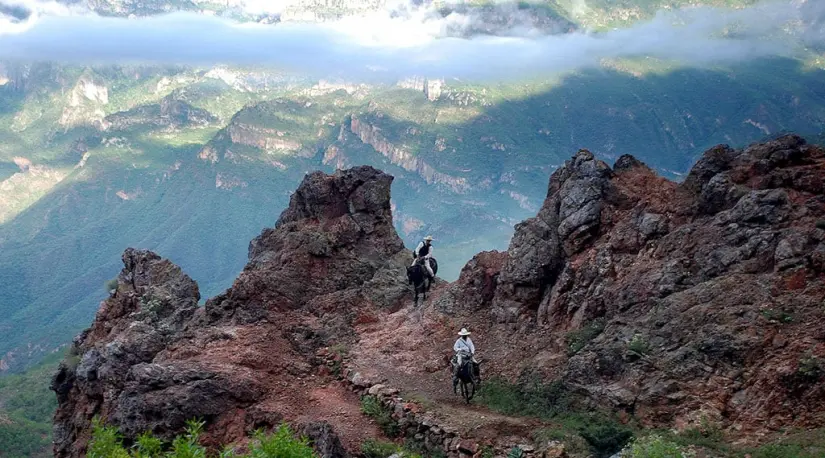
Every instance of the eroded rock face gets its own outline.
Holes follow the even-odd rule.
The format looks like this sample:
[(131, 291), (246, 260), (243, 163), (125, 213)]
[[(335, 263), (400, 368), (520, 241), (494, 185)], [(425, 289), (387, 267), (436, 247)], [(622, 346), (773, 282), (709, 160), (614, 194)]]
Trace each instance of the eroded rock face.
[[(168, 374), (157, 374), (153, 379), (146, 369), (162, 350), (182, 337), (197, 309), (197, 304), (200, 297), (197, 284), (172, 263), (148, 251), (129, 249), (122, 256), (124, 268), (118, 277), (117, 291), (107, 300), (103, 301), (92, 326), (73, 341), (72, 356), (63, 361), (52, 382), (52, 388), (57, 394), (60, 407), (55, 415), (54, 438), (56, 456), (80, 456), (89, 437), (89, 422), (94, 414), (118, 416), (122, 411), (129, 411), (127, 404), (141, 401), (137, 399), (121, 399), (122, 393), (147, 388), (163, 378), (170, 378)], [(164, 415), (152, 429), (159, 432), (184, 425)], [(139, 421), (135, 416), (127, 418), (126, 423)], [(129, 424), (124, 424), (124, 428), (131, 429)]]
[(518, 224), (508, 250), (508, 260), (501, 272), (493, 305), (496, 319), (502, 322), (512, 321), (531, 309), (535, 310), (548, 285), (552, 284), (562, 271), (566, 259), (575, 254), (598, 233), (600, 226), (600, 216), (612, 171), (608, 165), (597, 159), (588, 151), (582, 150), (551, 176), (548, 195), (537, 216)]
[[(822, 261), (825, 246), (825, 151), (793, 135), (740, 150), (719, 146), (708, 151), (681, 185), (665, 181), (632, 157), (621, 157), (612, 170), (586, 152), (580, 152), (552, 176), (546, 202), (537, 216), (517, 226), (504, 266), (498, 274), (493, 302), (485, 318), (493, 322), (528, 323), (519, 339), (530, 344), (512, 346), (513, 337), (498, 326), (477, 321), (476, 327), (489, 327), (488, 344), (502, 360), (521, 360), (518, 369), (537, 367), (552, 379), (559, 379), (594, 403), (630, 412), (649, 424), (686, 426), (705, 418), (734, 429), (740, 437), (781, 427), (821, 425), (825, 400), (825, 371), (817, 368), (825, 362), (825, 315), (822, 309), (825, 292), (825, 272)], [(474, 299), (484, 291), (480, 286), (451, 299), (456, 302)]]
[(328, 175), (318, 172), (307, 175), (291, 198), (289, 206), (282, 214), (274, 228), (265, 230), (249, 244), (249, 263), (227, 293), (207, 301), (206, 311), (210, 321), (233, 317), (237, 321), (257, 321), (268, 311), (306, 308), (314, 309), (328, 302), (368, 301), (379, 296), (384, 304), (391, 303), (405, 293), (406, 276), (402, 267), (408, 258), (403, 243), (393, 227), (390, 206), (390, 189), (392, 177), (373, 168), (364, 166)]
[[(198, 308), (198, 285), (172, 263), (149, 251), (126, 250), (116, 292), (103, 302), (92, 326), (75, 340), (71, 357), (63, 362), (51, 385), (60, 400), (54, 427), (56, 457), (82, 457), (89, 439), (91, 419), (96, 415), (117, 426), (128, 439), (148, 430), (165, 439), (183, 431), (187, 419), (198, 418), (208, 421), (204, 440), (209, 446), (243, 441), (254, 428), (275, 426), (282, 421), (296, 422), (326, 457), (347, 456), (335, 431), (343, 420), (320, 423), (311, 420), (336, 416), (323, 413), (327, 405), (304, 380), (313, 376), (316, 350), (323, 345), (344, 344), (354, 338), (353, 323), (359, 310), (394, 304), (406, 290), (405, 266), (409, 257), (393, 227), (389, 201), (392, 177), (369, 167), (360, 167), (330, 175), (308, 174), (274, 228), (266, 230), (250, 244), (250, 261), (231, 289)], [(369, 424), (354, 429), (363, 435), (375, 435)], [(326, 395), (348, 396), (334, 391)]]

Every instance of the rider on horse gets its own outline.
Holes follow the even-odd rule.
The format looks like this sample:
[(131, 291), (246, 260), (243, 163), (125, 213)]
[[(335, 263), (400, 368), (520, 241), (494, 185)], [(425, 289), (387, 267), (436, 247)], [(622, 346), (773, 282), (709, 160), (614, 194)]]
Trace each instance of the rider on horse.
[(456, 341), (453, 348), (456, 353), (451, 362), (453, 365), (453, 385), (456, 386), (458, 379), (458, 373), (465, 360), (469, 360), (474, 364), (478, 364), (474, 357), (475, 352), (475, 348), (473, 343), (469, 336), (471, 334), (466, 328), (462, 328), (458, 333), (459, 337)]
[(418, 245), (414, 251), (414, 259), (411, 266), (413, 266), (420, 261), (427, 271), (430, 278), (434, 278), (434, 273), (430, 265), (430, 258), (432, 257), (433, 249), (432, 244), (433, 236), (428, 235)]

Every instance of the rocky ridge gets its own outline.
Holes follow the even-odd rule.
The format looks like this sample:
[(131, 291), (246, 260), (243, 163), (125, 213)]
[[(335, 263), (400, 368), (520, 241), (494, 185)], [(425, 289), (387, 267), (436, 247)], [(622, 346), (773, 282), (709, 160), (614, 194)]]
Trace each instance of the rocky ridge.
[[(205, 440), (214, 445), (242, 440), (252, 429), (276, 425), (285, 418), (315, 430), (312, 414), (329, 417), (344, 415), (339, 423), (332, 422), (336, 429), (355, 436), (378, 433), (358, 417), (351, 425), (345, 418), (358, 415), (357, 399), (348, 399), (344, 389), (319, 390), (314, 384), (314, 354), (319, 347), (353, 340), (352, 324), (373, 304), (395, 304), (405, 291), (403, 267), (408, 255), (392, 226), (389, 198), (392, 177), (369, 167), (359, 167), (330, 176), (319, 173), (309, 174), (292, 197), (290, 205), (272, 229), (267, 229), (249, 244), (249, 263), (230, 289), (198, 308), (198, 285), (171, 263), (148, 251), (126, 250), (116, 292), (102, 304), (92, 326), (73, 341), (72, 356), (63, 362), (52, 384), (61, 405), (55, 416), (55, 456), (81, 456), (90, 435), (90, 422), (96, 414), (119, 426), (127, 438), (146, 430), (167, 438), (180, 431), (188, 418), (201, 417), (210, 423)], [(356, 406), (352, 412), (329, 411), (337, 402)]]
[[(547, 380), (559, 380), (593, 404), (626, 412), (650, 425), (696, 425), (703, 419), (717, 422), (743, 439), (783, 427), (820, 425), (825, 390), (820, 382), (825, 374), (825, 314), (822, 309), (825, 285), (825, 150), (792, 135), (741, 150), (720, 146), (707, 151), (681, 185), (664, 180), (632, 156), (621, 156), (612, 169), (587, 151), (581, 151), (551, 177), (547, 199), (536, 217), (519, 224), (506, 254), (486, 254), (468, 263), (460, 278), (435, 305), (438, 309), (474, 311), (471, 321), (481, 330), (498, 371), (514, 377), (529, 368), (539, 370)], [(513, 344), (509, 333), (515, 326), (529, 345)]]
[[(507, 253), (481, 253), (466, 265), (457, 283), (439, 286), (425, 309), (409, 310), (404, 268), (410, 257), (393, 227), (390, 200), (391, 177), (369, 167), (307, 175), (274, 227), (266, 230), (249, 244), (249, 263), (230, 289), (197, 308), (198, 286), (171, 263), (150, 252), (127, 249), (116, 292), (103, 304), (91, 328), (79, 336), (52, 384), (61, 403), (55, 418), (55, 456), (79, 456), (88, 441), (90, 419), (97, 414), (118, 425), (128, 438), (147, 429), (167, 438), (180, 430), (187, 418), (200, 417), (208, 421), (206, 441), (213, 445), (241, 440), (249, 430), (287, 420), (313, 430), (339, 433), (343, 447), (353, 452), (363, 438), (381, 436), (358, 411), (358, 400), (348, 387), (384, 396), (402, 421), (406, 402), (390, 386), (409, 394), (438, 396), (449, 386), (431, 381), (443, 366), (457, 327), (471, 326), (488, 373), (514, 380), (528, 372), (562, 384), (584, 407), (613, 409), (651, 426), (683, 427), (710, 421), (748, 441), (783, 427), (822, 427), (825, 327), (825, 151), (791, 135), (740, 151), (721, 146), (708, 151), (681, 185), (666, 181), (631, 156), (622, 156), (612, 168), (583, 149), (551, 176), (546, 200), (537, 216), (518, 225)], [(433, 407), (445, 424), (430, 422), (426, 434), (451, 454), (463, 453), (455, 440), (467, 432), (456, 428), (445, 434), (450, 412), (468, 413), (446, 401)], [(335, 346), (351, 349), (345, 385), (333, 382), (324, 348)]]

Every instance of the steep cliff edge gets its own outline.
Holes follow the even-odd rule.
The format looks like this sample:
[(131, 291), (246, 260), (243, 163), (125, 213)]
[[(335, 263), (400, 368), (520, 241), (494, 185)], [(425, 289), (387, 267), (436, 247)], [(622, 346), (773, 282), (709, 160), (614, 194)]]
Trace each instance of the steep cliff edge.
[(547, 197), (537, 216), (518, 225), (507, 253), (483, 252), (468, 263), (456, 283), (437, 287), (424, 308), (413, 308), (404, 271), (410, 257), (393, 227), (389, 193), (393, 178), (370, 167), (307, 175), (273, 228), (265, 230), (249, 244), (249, 263), (230, 289), (198, 308), (198, 286), (174, 265), (152, 253), (127, 249), (116, 292), (102, 306), (91, 328), (79, 336), (53, 383), (61, 404), (55, 418), (56, 457), (80, 456), (87, 441), (91, 418), (99, 414), (130, 438), (147, 429), (166, 438), (181, 430), (186, 419), (197, 417), (207, 420), (206, 441), (213, 445), (241, 441), (251, 429), (285, 420), (340, 434), (341, 446), (353, 452), (364, 439), (382, 434), (359, 411), (357, 396), (333, 378), (323, 363), (330, 346), (347, 347), (349, 356), (341, 373), (354, 385), (398, 387), (405, 399), (419, 399), (432, 416), (429, 431), (451, 432), (443, 447), (451, 453), (455, 437), (481, 439), (497, 435), (529, 441), (537, 421), (499, 416), (460, 403), (451, 392), (445, 365), (458, 327), (470, 326), (487, 375), (516, 381), (531, 374), (568, 391), (582, 408), (606, 408), (647, 426), (684, 428), (711, 422), (727, 430), (732, 440), (751, 441), (784, 427), (822, 427), (825, 396), (825, 151), (792, 135), (739, 151), (722, 146), (709, 150), (681, 184), (666, 181), (632, 156), (622, 156), (612, 168), (582, 149), (550, 178)]

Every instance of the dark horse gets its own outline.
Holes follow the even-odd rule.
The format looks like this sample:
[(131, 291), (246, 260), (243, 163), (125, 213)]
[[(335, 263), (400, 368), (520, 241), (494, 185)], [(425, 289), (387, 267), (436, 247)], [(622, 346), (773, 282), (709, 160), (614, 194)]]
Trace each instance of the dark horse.
[(473, 363), (471, 358), (469, 358), (464, 360), (462, 365), (459, 369), (457, 378), (454, 383), (453, 389), (456, 394), (459, 385), (461, 389), (461, 394), (467, 404), (474, 396), (477, 389), (480, 388), (481, 381), (480, 374), (480, 361), (477, 363)]
[[(407, 268), (407, 276), (410, 284), (414, 285), (414, 303), (418, 305), (418, 297), (421, 292), (426, 301), (426, 294), (429, 290), (434, 279), (429, 278), (426, 269), (423, 264), (423, 260), (419, 259), (414, 265)], [(435, 258), (430, 258), (430, 265), (434, 274), (437, 274), (438, 265)]]

